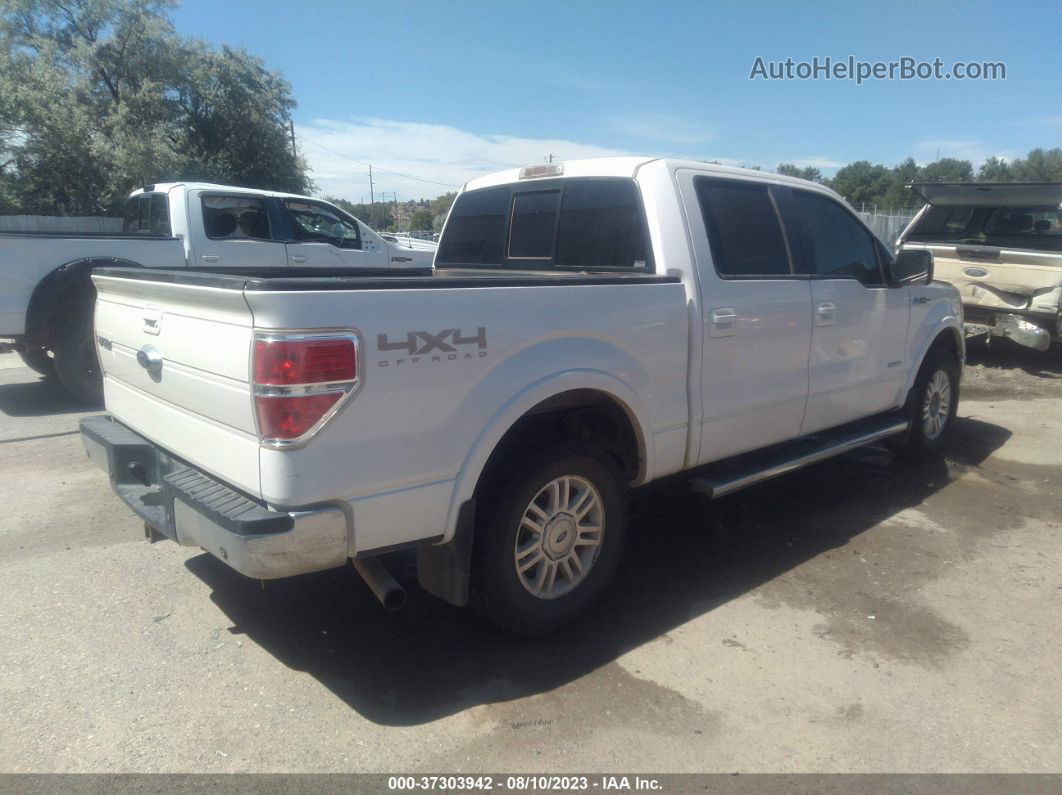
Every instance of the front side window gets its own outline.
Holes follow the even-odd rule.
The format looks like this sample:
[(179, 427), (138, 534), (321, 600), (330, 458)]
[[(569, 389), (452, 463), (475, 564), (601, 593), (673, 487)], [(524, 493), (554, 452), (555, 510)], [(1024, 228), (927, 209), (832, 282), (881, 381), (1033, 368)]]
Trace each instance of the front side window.
[(853, 278), (868, 286), (879, 286), (884, 284), (873, 235), (836, 201), (829, 197), (794, 189), (793, 194), (805, 233), (805, 260), (810, 274), (832, 278)]
[(205, 232), (210, 239), (241, 239), (272, 240), (271, 231), (265, 199), (251, 196), (232, 196), (212, 195), (201, 198)]
[(341, 248), (361, 249), (360, 233), (356, 222), (343, 216), (336, 210), (325, 205), (295, 200), (285, 200), (284, 204), (291, 218), (294, 236), (297, 241), (322, 241), (329, 242)]
[(766, 184), (761, 183), (698, 177), (695, 184), (716, 269), (720, 276), (734, 278), (786, 276), (791, 274), (790, 263), (781, 224)]
[(635, 183), (628, 179), (591, 178), (587, 179), (553, 180), (537, 185), (515, 185), (471, 191), (458, 197), (449, 216), (436, 259), (438, 265), (528, 268), (557, 268), (587, 270), (607, 270), (651, 268), (651, 258), (641, 201)]

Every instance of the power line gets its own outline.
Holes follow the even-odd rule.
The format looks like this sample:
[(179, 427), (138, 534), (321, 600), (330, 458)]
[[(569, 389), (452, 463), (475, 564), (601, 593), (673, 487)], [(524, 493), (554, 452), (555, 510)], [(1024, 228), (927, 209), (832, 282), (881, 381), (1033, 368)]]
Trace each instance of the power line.
[(420, 177), (413, 175), (392, 171), (369, 163), (358, 159), (333, 149), (305, 136), (300, 134), (300, 138), (338, 156), (345, 158), (361, 165), (373, 168), (377, 171), (386, 173), (395, 176), (420, 182), (453, 188), (457, 188), (461, 186), (454, 184), (441, 182)]

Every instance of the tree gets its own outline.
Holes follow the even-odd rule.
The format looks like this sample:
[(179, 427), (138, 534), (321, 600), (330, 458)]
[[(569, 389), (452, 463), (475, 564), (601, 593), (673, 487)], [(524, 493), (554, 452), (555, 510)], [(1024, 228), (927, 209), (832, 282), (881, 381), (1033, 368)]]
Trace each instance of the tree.
[(1006, 160), (996, 157), (990, 157), (980, 166), (977, 177), (977, 181), (998, 182), (1013, 181), (1013, 170)]
[(918, 174), (918, 180), (924, 182), (972, 182), (974, 178), (973, 166), (970, 161), (951, 158), (942, 158), (920, 168)]
[(812, 166), (800, 167), (790, 163), (780, 163), (775, 171), (779, 174), (798, 178), (818, 182), (822, 182), (823, 178), (820, 170)]
[(415, 211), (410, 218), (409, 229), (413, 231), (431, 231), (433, 227), (433, 214), (428, 210), (423, 209)]
[(1062, 148), (1055, 148), (1047, 150), (1040, 148), (1031, 150), (1024, 159), (1016, 159), (1010, 164), (1014, 180), (1021, 181), (1062, 181)]
[(881, 203), (892, 181), (891, 170), (880, 164), (875, 165), (866, 160), (859, 160), (849, 164), (839, 169), (835, 176), (828, 184), (851, 204), (858, 207), (863, 204)]
[(919, 167), (913, 158), (909, 157), (891, 169), (890, 183), (879, 204), (889, 209), (895, 210), (915, 207), (921, 204), (921, 200), (916, 197), (907, 185), (918, 180), (919, 176)]
[(0, 172), (0, 200), (26, 213), (98, 214), (118, 211), (130, 190), (145, 182), (195, 178), (304, 192), (309, 188), (305, 163), (291, 151), (286, 129), (294, 104), (288, 84), (247, 52), (225, 49), (220, 53), (177, 35), (167, 17), (174, 7), (172, 0), (4, 0), (0, 15), (0, 129), (7, 130), (0, 142), (4, 150)]

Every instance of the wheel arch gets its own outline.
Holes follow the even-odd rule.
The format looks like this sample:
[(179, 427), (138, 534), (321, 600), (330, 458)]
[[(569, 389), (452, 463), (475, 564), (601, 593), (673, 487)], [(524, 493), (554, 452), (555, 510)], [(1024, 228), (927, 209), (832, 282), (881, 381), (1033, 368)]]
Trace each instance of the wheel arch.
[(80, 291), (91, 288), (91, 275), (94, 270), (101, 267), (143, 267), (140, 263), (116, 257), (91, 257), (74, 260), (64, 264), (46, 274), (35, 287), (27, 306), (24, 338), (28, 344), (46, 347), (54, 343), (56, 332), (60, 329), (62, 319), (56, 316), (55, 310)]
[(938, 329), (936, 334), (928, 338), (914, 361), (916, 365), (911, 368), (905, 388), (904, 397), (909, 400), (917, 378), (926, 359), (933, 351), (941, 349), (946, 350), (954, 356), (960, 367), (960, 374), (965, 357), (965, 340), (961, 325), (956, 319), (956, 323), (945, 323), (943, 327)]
[[(615, 456), (633, 485), (651, 480), (654, 467), (654, 451), (646, 413), (635, 394), (618, 378), (602, 371), (576, 370), (545, 378), (523, 390), (497, 412), (479, 435), (466, 457), (456, 479), (448, 513), (443, 543), (453, 537), (462, 505), (473, 499), (478, 489), (507, 451), (548, 427), (551, 433), (565, 433), (572, 423), (579, 433), (589, 433), (591, 438), (600, 440), (603, 429), (613, 428), (618, 434), (602, 446)], [(587, 425), (586, 415), (595, 415)]]

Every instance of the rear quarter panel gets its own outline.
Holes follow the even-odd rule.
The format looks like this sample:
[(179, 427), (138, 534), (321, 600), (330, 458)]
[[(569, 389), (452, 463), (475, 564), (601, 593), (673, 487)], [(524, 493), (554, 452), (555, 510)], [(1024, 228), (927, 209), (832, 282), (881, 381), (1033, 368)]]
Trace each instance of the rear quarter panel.
[(116, 237), (71, 237), (55, 235), (14, 235), (0, 234), (0, 336), (22, 335), (25, 331), (26, 311), (35, 288), (46, 275), (63, 265), (82, 259), (95, 257), (124, 259), (149, 267), (179, 267), (185, 264), (184, 242), (175, 238), (143, 239)]
[[(632, 284), (301, 292), (246, 292), (256, 328), (280, 329), (342, 327), (354, 329), (361, 339), (361, 385), (357, 394), (317, 437), (300, 449), (261, 449), (262, 493), (271, 504), (299, 506), (344, 496), (353, 519), (355, 552), (437, 536), (449, 536), (458, 505), (470, 496), (487, 456), (510, 425), (541, 400), (570, 389), (597, 388), (615, 396), (626, 407), (644, 441), (644, 480), (682, 467), (688, 412), (686, 369), (688, 336), (682, 284)], [(458, 330), (464, 342), (444, 350), (429, 341), (446, 330)], [(400, 348), (417, 331), (414, 355)]]

